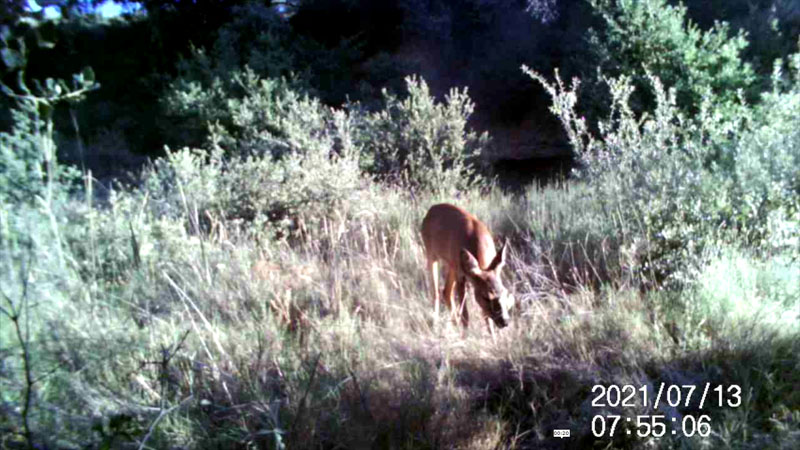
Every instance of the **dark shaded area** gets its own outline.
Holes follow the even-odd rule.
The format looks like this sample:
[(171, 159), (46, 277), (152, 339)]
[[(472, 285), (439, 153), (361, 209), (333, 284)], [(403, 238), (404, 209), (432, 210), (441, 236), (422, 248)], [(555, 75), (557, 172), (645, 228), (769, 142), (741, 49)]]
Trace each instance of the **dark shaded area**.
[(31, 48), (26, 69), (26, 79), (60, 78), (68, 80), (85, 66), (93, 67), (101, 88), (88, 95), (84, 101), (73, 105), (58, 105), (55, 114), (56, 135), (60, 160), (88, 169), (99, 179), (123, 177), (130, 171), (138, 171), (148, 156), (160, 156), (165, 145), (178, 146), (188, 145), (174, 139), (160, 103), (170, 80), (176, 73), (176, 62), (187, 55), (191, 46), (208, 47), (216, 38), (216, 30), (229, 20), (232, 6), (237, 2), (200, 1), (145, 1), (148, 15), (124, 16), (107, 20), (97, 17), (75, 14), (58, 24), (55, 48), (49, 49)]
[(536, 183), (540, 186), (554, 182), (568, 179), (575, 162), (571, 153), (564, 152), (563, 155), (544, 157), (520, 159), (500, 159), (494, 162), (492, 166), (498, 182), (503, 189), (519, 189), (531, 183)]
[[(145, 21), (115, 21), (102, 26), (76, 20), (65, 24), (59, 28), (59, 39), (56, 48), (32, 51), (27, 74), (32, 79), (57, 78), (70, 79), (72, 74), (78, 72), (86, 65), (94, 68), (101, 88), (93, 93), (83, 102), (74, 107), (79, 123), (87, 134), (104, 127), (118, 128), (131, 148), (146, 153), (163, 145), (163, 138), (150, 130), (156, 130), (158, 115), (153, 112), (157, 107), (165, 76), (162, 71), (173, 70), (165, 61), (166, 56), (157, 51), (158, 43), (150, 41), (152, 27)], [(57, 126), (63, 135), (75, 134), (66, 107), (57, 108)], [(144, 48), (153, 48), (154, 51), (137, 51), (137, 46)]]
[[(536, 3), (538, 9), (529, 11), (527, 0), (391, 0), (383, 2), (368, 0), (308, 0), (300, 3), (273, 44), (290, 56), (291, 71), (308, 79), (310, 92), (334, 107), (352, 99), (372, 108), (379, 105), (381, 89), (402, 90), (403, 77), (413, 73), (421, 75), (440, 99), (453, 87), (467, 86), (477, 106), (470, 124), (479, 131), (488, 131), (496, 143), (488, 161), (498, 161), (497, 171), (508, 185), (534, 180), (546, 181), (557, 175), (543, 175), (547, 170), (563, 171), (569, 155), (559, 124), (548, 109), (551, 100), (539, 85), (519, 70), (523, 63), (549, 77), (559, 67), (564, 80), (577, 76), (589, 81), (595, 77), (596, 62), (586, 41), (587, 29), (603, 27), (586, 0), (560, 0)], [(88, 154), (101, 148), (123, 164), (132, 155), (159, 156), (165, 146), (198, 145), (204, 138), (181, 128), (186, 125), (167, 116), (161, 103), (171, 80), (178, 74), (178, 60), (189, 57), (191, 47), (213, 49), (221, 26), (230, 23), (234, 9), (243, 3), (220, 0), (144, 0), (147, 14), (104, 20), (75, 13), (58, 25), (58, 45), (52, 50), (31, 50), (27, 78), (68, 77), (85, 66), (92, 66), (102, 87), (73, 109)], [(733, 27), (749, 30), (751, 45), (747, 52), (760, 76), (770, 72), (772, 59), (796, 48), (796, 36), (800, 26), (800, 13), (792, 2), (687, 1), (689, 16), (705, 30), (716, 20), (729, 20)], [(56, 124), (60, 149), (68, 160), (76, 160), (77, 137), (69, 110), (62, 107), (57, 110)], [(0, 10), (0, 18), (21, 15), (21, 2), (10, 2)], [(593, 124), (598, 109), (591, 99), (579, 105)], [(249, 55), (241, 54), (239, 64), (246, 62)], [(264, 0), (261, 5), (272, 8), (273, 2)], [(772, 19), (781, 19), (773, 30)]]
[(304, 3), (297, 13), (290, 18), (289, 22), (295, 32), (318, 42), (329, 48), (339, 45), (343, 39), (357, 39), (362, 43), (365, 56), (369, 57), (380, 51), (393, 51), (402, 43), (402, 27), (405, 15), (399, 0), (390, 0), (378, 2), (363, 1), (359, 2), (340, 0), (312, 0)]

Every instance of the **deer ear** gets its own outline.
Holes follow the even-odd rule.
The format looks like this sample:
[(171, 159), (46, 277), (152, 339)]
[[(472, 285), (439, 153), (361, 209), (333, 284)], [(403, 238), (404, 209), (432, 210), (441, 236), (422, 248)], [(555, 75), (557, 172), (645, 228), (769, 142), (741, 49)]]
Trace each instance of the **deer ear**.
[(461, 266), (463, 271), (468, 275), (475, 277), (480, 276), (483, 272), (480, 267), (478, 262), (474, 256), (466, 249), (462, 249), (460, 254), (461, 258)]
[(499, 273), (502, 269), (505, 263), (506, 252), (507, 246), (507, 239), (504, 239), (502, 245), (487, 269), (487, 271), (493, 271)]

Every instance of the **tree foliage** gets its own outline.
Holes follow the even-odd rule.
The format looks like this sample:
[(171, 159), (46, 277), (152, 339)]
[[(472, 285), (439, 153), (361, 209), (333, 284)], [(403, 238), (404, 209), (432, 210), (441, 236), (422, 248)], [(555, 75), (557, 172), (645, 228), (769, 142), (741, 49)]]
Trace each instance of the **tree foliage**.
[[(683, 4), (671, 5), (665, 0), (589, 0), (592, 6), (605, 22), (603, 29), (591, 32), (589, 41), (598, 58), (600, 67), (607, 75), (618, 76), (623, 74), (631, 76), (640, 93), (646, 91), (648, 71), (659, 76), (664, 84), (675, 88), (677, 105), (686, 112), (697, 113), (704, 98), (713, 97), (715, 102), (729, 104), (737, 101), (741, 91), (747, 91), (755, 79), (751, 65), (742, 59), (742, 53), (748, 44), (745, 33), (741, 30), (732, 36), (729, 24), (717, 21), (709, 30), (702, 30), (687, 17), (687, 9)], [(636, 109), (647, 109), (652, 103), (652, 99), (638, 97), (634, 101), (646, 103)]]

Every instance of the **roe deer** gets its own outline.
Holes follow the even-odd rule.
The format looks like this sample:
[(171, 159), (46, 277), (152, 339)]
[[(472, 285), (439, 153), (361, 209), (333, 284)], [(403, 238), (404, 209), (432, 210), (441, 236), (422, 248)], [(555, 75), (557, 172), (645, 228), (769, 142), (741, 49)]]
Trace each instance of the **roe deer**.
[[(446, 269), (446, 279), (443, 293), (445, 304), (451, 309), (451, 313), (460, 312), (462, 325), (467, 329), (469, 320), (466, 304), (466, 280), (473, 286), (475, 299), (483, 312), (493, 339), (495, 334), (492, 322), (502, 329), (509, 324), (509, 309), (514, 305), (514, 299), (507, 291), (501, 282), (500, 273), (505, 262), (506, 242), (496, 251), (492, 236), (486, 226), (477, 218), (460, 207), (449, 204), (437, 204), (430, 208), (422, 223), (421, 233), (424, 243), (427, 260), (427, 270), (432, 280), (432, 290), (437, 318), (439, 313), (438, 263), (443, 262)], [(456, 295), (453, 299), (454, 288)]]

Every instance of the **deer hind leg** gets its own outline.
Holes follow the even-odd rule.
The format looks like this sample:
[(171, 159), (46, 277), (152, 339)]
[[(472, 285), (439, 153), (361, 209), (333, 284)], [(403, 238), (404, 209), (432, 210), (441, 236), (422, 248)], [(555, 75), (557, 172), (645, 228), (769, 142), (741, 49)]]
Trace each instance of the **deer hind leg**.
[(450, 310), (451, 315), (455, 314), (457, 310), (457, 307), (454, 302), (454, 289), (456, 286), (456, 271), (449, 267), (447, 269), (447, 274), (444, 289), (444, 300)]
[(461, 323), (464, 328), (468, 328), (469, 322), (469, 316), (467, 307), (466, 302), (466, 278), (462, 276), (462, 277), (457, 280), (456, 287), (456, 304), (461, 317)]
[(439, 264), (438, 261), (429, 259), (427, 264), (428, 268), (428, 273), (431, 279), (432, 296), (433, 298), (435, 309), (435, 317), (438, 321), (439, 314), (440, 304), (440, 297), (438, 285), (439, 278), (438, 269)]

